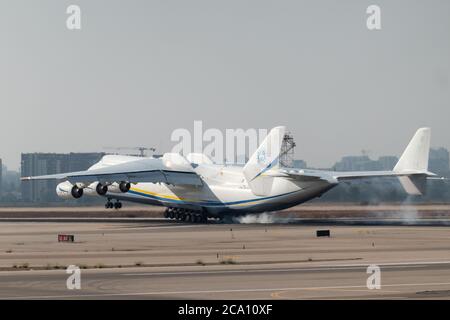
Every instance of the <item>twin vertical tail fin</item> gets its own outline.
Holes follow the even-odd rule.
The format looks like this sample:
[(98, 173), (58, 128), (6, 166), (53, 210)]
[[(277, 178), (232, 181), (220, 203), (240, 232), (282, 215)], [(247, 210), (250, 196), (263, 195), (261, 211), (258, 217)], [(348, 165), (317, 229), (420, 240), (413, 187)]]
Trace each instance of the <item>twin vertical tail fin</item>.
[(412, 195), (423, 195), (426, 191), (426, 182), (427, 176), (431, 176), (435, 175), (428, 171), (428, 164), (431, 134), (431, 128), (419, 128), (409, 143), (393, 170), (394, 172), (399, 174), (399, 180), (406, 192)]
[(244, 175), (252, 191), (255, 195), (264, 196), (269, 194), (272, 188), (273, 178), (269, 176), (264, 175), (265, 172), (271, 169), (279, 166), (279, 158), (281, 151), (282, 144), (286, 129), (283, 125), (272, 129), (256, 151), (246, 164), (243, 170)]
[(419, 128), (416, 132), (403, 153), (393, 170), (395, 172), (409, 172), (407, 171), (415, 172), (428, 172), (428, 164), (429, 154), (431, 135), (431, 128)]

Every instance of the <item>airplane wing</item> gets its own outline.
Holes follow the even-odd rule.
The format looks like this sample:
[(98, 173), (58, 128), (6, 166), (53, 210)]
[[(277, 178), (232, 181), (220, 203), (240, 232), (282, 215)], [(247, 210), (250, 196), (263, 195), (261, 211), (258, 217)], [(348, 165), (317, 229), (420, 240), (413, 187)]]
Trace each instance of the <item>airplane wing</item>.
[(132, 183), (145, 182), (160, 182), (177, 185), (191, 185), (198, 186), (202, 185), (202, 180), (182, 155), (171, 153), (166, 153), (161, 159), (147, 158), (91, 170), (40, 176), (32, 177), (23, 177), (22, 180), (67, 180), (73, 184), (78, 183), (88, 184), (97, 181), (101, 183), (125, 181)]

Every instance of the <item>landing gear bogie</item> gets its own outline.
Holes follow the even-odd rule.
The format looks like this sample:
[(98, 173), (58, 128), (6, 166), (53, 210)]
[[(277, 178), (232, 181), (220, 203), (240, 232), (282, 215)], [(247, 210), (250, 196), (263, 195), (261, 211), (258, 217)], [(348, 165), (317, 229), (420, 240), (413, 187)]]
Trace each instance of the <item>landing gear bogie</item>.
[(105, 204), (105, 208), (108, 209), (118, 209), (122, 208), (122, 203), (119, 201), (117, 201), (113, 203), (110, 198), (109, 200), (108, 198), (108, 200)]
[(168, 207), (170, 208), (167, 208), (164, 214), (165, 219), (166, 218), (173, 219), (190, 223), (207, 223), (207, 219), (206, 215), (200, 212), (195, 211), (186, 209), (178, 208), (174, 208)]

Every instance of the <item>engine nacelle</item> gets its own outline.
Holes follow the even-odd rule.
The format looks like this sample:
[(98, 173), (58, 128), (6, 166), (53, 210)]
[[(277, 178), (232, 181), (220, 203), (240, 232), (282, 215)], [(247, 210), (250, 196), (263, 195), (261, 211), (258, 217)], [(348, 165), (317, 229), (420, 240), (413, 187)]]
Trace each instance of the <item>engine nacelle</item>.
[(105, 184), (97, 183), (95, 189), (98, 195), (105, 195), (108, 191), (109, 187)]
[(122, 181), (119, 185), (119, 190), (120, 188), (121, 192), (125, 193), (129, 191), (131, 187), (131, 186), (130, 182)]
[(78, 185), (72, 185), (70, 182), (66, 181), (65, 182), (58, 184), (56, 188), (56, 192), (58, 196), (59, 197), (65, 199), (71, 199), (75, 198), (76, 199), (80, 198), (83, 194), (83, 188), (76, 186)]
[(113, 193), (125, 193), (129, 191), (131, 187), (131, 185), (129, 182), (123, 181), (119, 183), (115, 182), (109, 186), (108, 187), (108, 191), (112, 192)]
[(106, 184), (102, 184), (98, 182), (94, 182), (84, 189), (84, 193), (87, 195), (91, 196), (95, 196), (99, 195), (101, 196), (105, 195), (108, 191), (108, 187)]

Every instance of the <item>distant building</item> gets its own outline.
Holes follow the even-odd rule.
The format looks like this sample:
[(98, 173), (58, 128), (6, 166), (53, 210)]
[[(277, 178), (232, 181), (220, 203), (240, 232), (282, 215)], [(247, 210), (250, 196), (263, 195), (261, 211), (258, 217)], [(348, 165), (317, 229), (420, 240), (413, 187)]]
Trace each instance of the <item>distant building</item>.
[[(339, 171), (364, 171), (387, 170), (392, 170), (398, 161), (398, 158), (394, 156), (382, 156), (377, 160), (371, 160), (367, 155), (360, 156), (346, 156), (334, 165), (334, 170)], [(439, 175), (446, 175), (450, 174), (449, 157), (449, 151), (444, 148), (440, 148), (436, 149), (430, 149), (429, 160), (429, 170)]]
[(293, 160), (293, 168), (307, 169), (307, 165), (306, 161), (302, 160)]
[(9, 170), (6, 166), (2, 165), (1, 176), (2, 194), (0, 198), (0, 202), (7, 202), (11, 203), (17, 201), (21, 198), (20, 187), (20, 175), (18, 171)]
[(394, 156), (382, 156), (378, 158), (379, 169), (382, 170), (387, 170), (385, 171), (391, 170), (393, 169), (398, 161), (398, 157)]
[(371, 160), (368, 156), (364, 155), (360, 156), (345, 156), (338, 162), (334, 165), (334, 170), (339, 171), (373, 171), (380, 170), (380, 166), (378, 161)]
[(0, 200), (2, 199), (3, 191), (2, 193), (3, 189), (3, 169), (2, 160), (0, 157)]
[[(67, 154), (45, 153), (23, 153), (21, 156), (21, 176), (33, 176), (85, 170), (100, 160), (104, 153), (71, 153)], [(53, 202), (61, 200), (57, 196), (55, 190), (57, 183), (56, 181), (28, 181), (21, 183), (22, 200), (28, 202)]]
[(430, 171), (439, 175), (447, 175), (450, 169), (449, 162), (449, 152), (447, 149), (443, 148), (438, 148), (440, 149), (430, 149), (429, 160), (429, 169)]
[(366, 154), (361, 156), (345, 156), (338, 162), (334, 165), (333, 169), (337, 171), (369, 171), (388, 170), (392, 170), (397, 162), (398, 158), (394, 156), (381, 156), (378, 160), (374, 160), (370, 159)]

